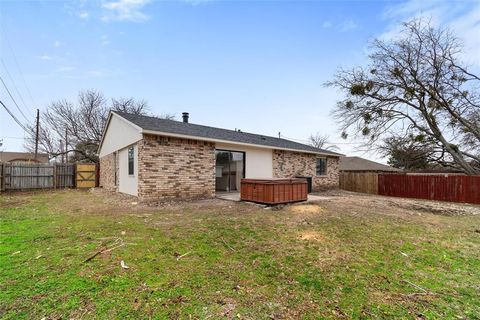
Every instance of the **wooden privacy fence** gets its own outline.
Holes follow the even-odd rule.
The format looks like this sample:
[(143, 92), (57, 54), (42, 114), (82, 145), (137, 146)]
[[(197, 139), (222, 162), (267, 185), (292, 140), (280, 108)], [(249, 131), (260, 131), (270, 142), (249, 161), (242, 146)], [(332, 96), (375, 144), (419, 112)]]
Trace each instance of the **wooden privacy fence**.
[(373, 194), (378, 194), (378, 174), (373, 172), (342, 172), (340, 175), (340, 179), (339, 184), (341, 189), (357, 192)]
[[(0, 164), (0, 191), (9, 190), (18, 190), (41, 189), (58, 188), (93, 187), (97, 186), (97, 170), (95, 164), (66, 164), (10, 163)], [(81, 168), (82, 176), (78, 178), (77, 173), (79, 166), (83, 166)], [(88, 182), (84, 184), (84, 175), (88, 177)], [(92, 173), (88, 174), (89, 169)], [(93, 184), (90, 182), (93, 178)]]
[(480, 176), (452, 175), (418, 175), (362, 172), (342, 172), (340, 175), (340, 188), (350, 191), (390, 196), (433, 200), (455, 202), (460, 202), (480, 204)]
[(378, 178), (379, 183), (378, 194), (380, 195), (435, 200), (443, 201), (472, 203), (480, 204), (480, 176), (472, 176), (458, 175), (448, 176), (416, 175), (380, 174)]

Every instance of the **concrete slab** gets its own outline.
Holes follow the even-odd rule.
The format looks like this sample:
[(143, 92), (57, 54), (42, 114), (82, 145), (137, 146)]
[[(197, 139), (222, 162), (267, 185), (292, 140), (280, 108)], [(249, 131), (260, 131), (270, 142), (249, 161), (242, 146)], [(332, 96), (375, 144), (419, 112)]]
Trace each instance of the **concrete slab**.
[(332, 199), (332, 197), (326, 196), (321, 196), (312, 194), (308, 194), (308, 198), (306, 202), (312, 202), (324, 200), (328, 200)]
[(240, 193), (238, 192), (216, 192), (216, 198), (222, 199), (225, 200), (239, 202), (240, 200)]

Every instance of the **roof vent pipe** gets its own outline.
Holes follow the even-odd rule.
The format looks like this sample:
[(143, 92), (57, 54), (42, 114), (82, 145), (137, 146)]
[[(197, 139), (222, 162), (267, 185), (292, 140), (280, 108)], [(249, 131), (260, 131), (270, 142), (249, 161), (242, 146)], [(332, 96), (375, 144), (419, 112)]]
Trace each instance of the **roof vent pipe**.
[(189, 121), (189, 113), (187, 112), (183, 112), (182, 114), (182, 118), (184, 123), (188, 123)]

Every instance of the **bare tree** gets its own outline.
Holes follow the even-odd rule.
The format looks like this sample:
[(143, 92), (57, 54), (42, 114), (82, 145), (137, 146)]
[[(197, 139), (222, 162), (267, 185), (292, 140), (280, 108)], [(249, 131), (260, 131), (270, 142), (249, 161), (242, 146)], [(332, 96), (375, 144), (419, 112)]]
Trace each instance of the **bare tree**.
[(434, 145), (429, 141), (419, 140), (413, 136), (407, 136), (405, 137), (392, 137), (386, 138), (380, 148), (382, 154), (388, 157), (388, 164), (394, 167), (406, 170), (426, 169), (432, 167), (442, 160), (437, 158)]
[(328, 144), (329, 136), (320, 134), (318, 131), (316, 134), (311, 134), (308, 139), (308, 143), (312, 146), (316, 148), (333, 151), (334, 150), (339, 150), (338, 146), (332, 144)]
[[(66, 100), (55, 101), (49, 105), (40, 118), (39, 149), (43, 152), (48, 153), (50, 158), (55, 158), (64, 154), (73, 154), (72, 161), (99, 161), (96, 154), (110, 110), (122, 111), (137, 114), (147, 114), (149, 109), (148, 104), (143, 100), (138, 101), (132, 98), (112, 99), (111, 105), (108, 105), (107, 100), (101, 92), (94, 90), (87, 90), (79, 93), (78, 100), (76, 105)], [(34, 129), (30, 128), (32, 133), (27, 139), (25, 146), (27, 150), (33, 150), (35, 143)], [(66, 134), (68, 137), (68, 145), (61, 147), (61, 142), (64, 144)], [(172, 115), (166, 115), (171, 119)]]
[(350, 132), (364, 137), (368, 146), (373, 147), (385, 137), (411, 135), (430, 140), (435, 150), (445, 164), (455, 165), (468, 174), (479, 174), (480, 152), (480, 97), (479, 92), (480, 78), (469, 71), (459, 58), (462, 48), (460, 41), (447, 29), (435, 29), (426, 20), (413, 20), (403, 24), (403, 28), (396, 38), (388, 40), (375, 39), (371, 45), (370, 64), (366, 67), (359, 67), (348, 70), (341, 69), (327, 86), (333, 86), (345, 92), (345, 98), (337, 103), (333, 114), (342, 127), (344, 139)]
[(113, 110), (125, 112), (137, 114), (142, 114), (147, 113), (149, 108), (147, 103), (146, 100), (138, 100), (138, 101), (133, 98), (122, 98), (118, 99), (112, 99), (112, 108)]

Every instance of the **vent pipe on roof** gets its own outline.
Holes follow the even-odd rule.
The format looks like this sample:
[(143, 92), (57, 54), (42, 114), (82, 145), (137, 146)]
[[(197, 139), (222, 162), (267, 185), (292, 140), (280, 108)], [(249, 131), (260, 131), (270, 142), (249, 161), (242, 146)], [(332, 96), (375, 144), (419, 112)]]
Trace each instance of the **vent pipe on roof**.
[(189, 121), (189, 113), (187, 112), (183, 112), (182, 114), (182, 118), (184, 123), (188, 123)]

